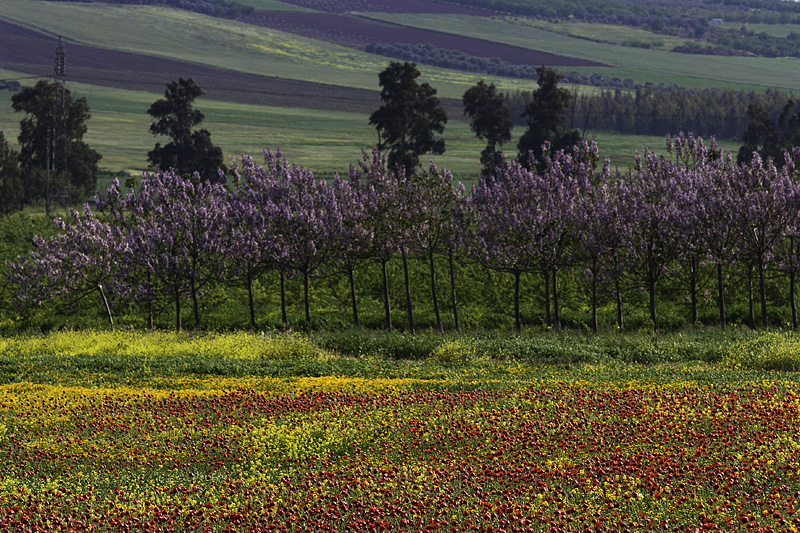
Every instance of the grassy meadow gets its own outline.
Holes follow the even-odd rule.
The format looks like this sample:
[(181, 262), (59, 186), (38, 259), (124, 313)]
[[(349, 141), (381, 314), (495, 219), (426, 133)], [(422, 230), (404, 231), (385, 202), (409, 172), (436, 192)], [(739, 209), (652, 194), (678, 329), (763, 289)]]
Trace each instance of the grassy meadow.
[[(770, 337), (700, 343), (679, 362), (633, 365), (606, 358), (593, 363), (553, 364), (544, 356), (503, 356), (467, 339), (438, 340), (426, 356), (414, 361), (388, 355), (348, 355), (328, 347), (332, 341), (293, 334), (184, 334), (84, 331), (0, 338), (0, 526), (16, 531), (335, 531), (552, 530), (567, 531), (736, 530), (793, 531), (800, 499), (797, 412), (800, 407), (800, 385), (795, 374), (737, 364), (737, 351), (783, 343)], [(659, 349), (667, 353), (695, 341), (663, 339)], [(696, 361), (699, 346), (710, 347), (718, 363)], [(626, 340), (628, 348), (653, 346), (652, 338)], [(797, 340), (791, 340), (791, 358), (800, 360)]]

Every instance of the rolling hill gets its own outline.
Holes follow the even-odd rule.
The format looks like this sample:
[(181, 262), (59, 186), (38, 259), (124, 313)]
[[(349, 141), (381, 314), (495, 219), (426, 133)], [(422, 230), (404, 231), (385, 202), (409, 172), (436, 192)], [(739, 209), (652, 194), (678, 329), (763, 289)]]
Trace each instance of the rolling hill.
[[(630, 46), (626, 34), (642, 41), (643, 30), (617, 25), (591, 34), (592, 25), (569, 20), (543, 21), (462, 5), (424, 0), (397, 2), (387, 0), (245, 0), (254, 12), (231, 20), (157, 5), (134, 5), (125, 3), (4, 0), (0, 5), (0, 79), (23, 82), (50, 75), (57, 38), (62, 37), (67, 53), (67, 84), (77, 94), (88, 97), (92, 113), (86, 140), (104, 154), (101, 167), (111, 172), (144, 170), (146, 153), (156, 140), (146, 132), (149, 124), (146, 108), (162, 94), (166, 83), (180, 77), (193, 77), (207, 93), (197, 104), (206, 114), (212, 137), (230, 156), (279, 146), (291, 160), (326, 175), (344, 171), (376, 140), (374, 129), (368, 127), (368, 114), (379, 106), (377, 76), (390, 59), (365, 52), (369, 43), (431, 43), (442, 49), (457, 49), (474, 56), (495, 57), (514, 64), (555, 66), (560, 70), (631, 78), (638, 83), (674, 83), (689, 87), (770, 88), (795, 89), (800, 87), (800, 69), (796, 60), (677, 54), (660, 47)], [(448, 151), (436, 160), (467, 181), (476, 178), (482, 142), (473, 137), (461, 113), (460, 96), (479, 79), (495, 82), (502, 91), (533, 90), (536, 82), (419, 64), (424, 79), (438, 89), (451, 118), (445, 133)], [(0, 129), (13, 140), (20, 117), (10, 111), (11, 90), (0, 90)], [(661, 146), (659, 139), (621, 139), (615, 135), (610, 141), (615, 159), (629, 156), (645, 142)], [(513, 142), (505, 146), (508, 153), (515, 153)], [(654, 42), (661, 36), (645, 33)], [(609, 137), (596, 133), (597, 140)]]

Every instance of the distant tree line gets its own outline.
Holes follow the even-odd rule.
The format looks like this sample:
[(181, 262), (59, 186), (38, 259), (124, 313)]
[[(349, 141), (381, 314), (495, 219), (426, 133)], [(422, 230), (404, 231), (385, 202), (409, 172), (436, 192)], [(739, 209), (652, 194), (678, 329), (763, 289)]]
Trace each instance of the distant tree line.
[[(367, 52), (415, 63), (425, 64), (449, 69), (522, 79), (538, 80), (537, 66), (522, 64), (514, 64), (496, 57), (489, 58), (471, 55), (459, 50), (445, 49), (429, 43), (416, 44), (400, 43), (389, 44), (383, 43), (370, 43), (364, 48)], [(632, 78), (623, 79), (596, 73), (588, 74), (572, 71), (560, 74), (567, 83), (607, 87), (620, 87), (632, 89), (636, 86)]]
[(720, 28), (713, 28), (707, 41), (717, 46), (760, 56), (773, 58), (778, 57), (795, 57), (800, 56), (800, 33), (792, 32), (785, 37), (772, 36), (763, 31), (757, 34), (743, 26), (740, 30), (727, 30)]
[(667, 2), (656, 0), (567, 0), (556, 2), (545, 0), (437, 0), (445, 3), (497, 12), (554, 20), (572, 19), (647, 28), (653, 31), (671, 34), (684, 34), (698, 27), (706, 28), (710, 19), (721, 18), (726, 21), (756, 24), (800, 24), (800, 4), (787, 1), (749, 0), (712, 0), (700, 3), (693, 0), (674, 0)]
[(488, 58), (476, 56), (457, 50), (441, 48), (429, 43), (416, 44), (402, 43), (389, 44), (385, 43), (370, 43), (365, 48), (366, 52), (402, 60), (457, 70), (524, 79), (536, 79), (536, 67), (529, 65), (512, 64), (497, 57)]
[(18, 81), (12, 80), (0, 80), (0, 90), (8, 90), (17, 91), (21, 90), (21, 85)]
[[(683, 87), (647, 84), (630, 91), (615, 89), (603, 89), (596, 93), (579, 95), (574, 101), (569, 120), (574, 127), (584, 130), (594, 130), (643, 135), (662, 135), (684, 131), (691, 131), (703, 137), (714, 136), (719, 139), (739, 140), (750, 122), (747, 110), (752, 104), (763, 108), (776, 122), (791, 95), (772, 89), (760, 92), (713, 88), (709, 89), (691, 89)], [(518, 91), (505, 96), (512, 120), (518, 126), (526, 123), (523, 117), (525, 107), (532, 98), (532, 92)]]
[[(254, 11), (253, 7), (242, 5), (232, 1), (226, 0), (102, 0), (102, 3), (143, 5), (157, 5), (171, 7), (222, 18), (232, 18), (249, 15)], [(78, 0), (92, 4), (95, 0)], [(73, 1), (71, 0), (54, 0), (57, 1)]]
[[(464, 6), (537, 18), (557, 22), (561, 20), (578, 20), (586, 22), (619, 25), (643, 29), (662, 34), (682, 37), (691, 40), (684, 45), (676, 47), (672, 51), (682, 53), (716, 55), (743, 55), (750, 54), (766, 57), (800, 57), (800, 34), (792, 32), (786, 37), (774, 36), (764, 32), (757, 34), (744, 26), (740, 29), (730, 29), (709, 24), (712, 19), (720, 19), (726, 22), (749, 24), (800, 24), (800, 4), (788, 1), (713, 0), (701, 3), (682, 0), (667, 2), (620, 0), (569, 0), (562, 2), (552, 2), (541, 0), (455, 0), (446, 2)], [(649, 44), (632, 40), (624, 43), (629, 46), (649, 47)]]

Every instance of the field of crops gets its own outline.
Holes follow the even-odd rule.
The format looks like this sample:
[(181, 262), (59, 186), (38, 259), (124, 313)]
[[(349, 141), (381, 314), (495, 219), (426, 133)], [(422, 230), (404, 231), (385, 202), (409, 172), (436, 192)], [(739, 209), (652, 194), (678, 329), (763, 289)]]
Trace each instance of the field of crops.
[[(587, 71), (625, 78), (631, 77), (638, 83), (649, 81), (655, 83), (676, 84), (688, 87), (764, 88), (768, 87), (790, 89), (798, 86), (800, 79), (794, 60), (751, 57), (735, 57), (697, 56), (668, 52), (656, 49), (645, 49), (591, 41), (541, 29), (539, 21), (529, 21), (523, 18), (480, 18), (445, 15), (394, 14), (370, 13), (372, 19), (424, 29), (432, 29), (480, 39), (489, 39), (511, 45), (532, 48), (537, 50), (589, 60), (615, 66), (604, 68), (592, 68)], [(627, 29), (633, 38), (637, 37), (637, 30)], [(557, 26), (569, 27), (571, 23), (563, 22)], [(580, 66), (573, 70), (583, 71)]]
[[(64, 36), (67, 53), (67, 84), (77, 96), (87, 96), (93, 118), (88, 122), (87, 143), (104, 155), (100, 168), (109, 172), (140, 172), (156, 140), (148, 134), (147, 106), (160, 96), (166, 84), (179, 76), (193, 77), (208, 93), (197, 105), (207, 116), (206, 126), (227, 157), (279, 148), (295, 163), (305, 165), (321, 176), (343, 171), (377, 140), (375, 129), (368, 126), (368, 114), (378, 107), (378, 74), (389, 59), (341, 46), (275, 29), (156, 6), (109, 5), (100, 3), (40, 2), (31, 10), (31, 0), (5, 0), (0, 7), (0, 74), (5, 79), (29, 80), (49, 74), (57, 35)], [(482, 16), (436, 2), (403, 3), (404, 9), (416, 13), (397, 13), (392, 1), (332, 1), (314, 4), (318, 10), (358, 11), (358, 17), (312, 17), (309, 31), (318, 35), (350, 29), (329, 26), (339, 19), (372, 29), (383, 27), (402, 32), (424, 31), (443, 39), (462, 39), (534, 54), (542, 52), (615, 66), (595, 68), (600, 73), (643, 81), (677, 83), (692, 87), (722, 86), (755, 88), (797, 86), (796, 71), (788, 60), (692, 56), (588, 41), (571, 34), (592, 38), (592, 27), (563, 22), (542, 28), (543, 21)], [(421, 65), (422, 78), (436, 88), (450, 114), (446, 134), (447, 152), (435, 160), (465, 182), (475, 181), (479, 172), (478, 156), (483, 145), (469, 130), (459, 103), (464, 90), (487, 76)], [(601, 154), (625, 168), (643, 144), (660, 149), (663, 139), (644, 140), (589, 132), (600, 143)], [(311, 12), (299, 1), (291, 4), (270, 0), (251, 0), (257, 18), (270, 10), (275, 20), (287, 20)], [(0, 130), (13, 142), (21, 117), (10, 110), (10, 90), (0, 92)], [(492, 79), (502, 91), (530, 90), (536, 87), (532, 80)], [(611, 41), (622, 43), (629, 39), (647, 40), (639, 29), (615, 27)], [(515, 139), (522, 131), (514, 131), (515, 138), (503, 148), (512, 156), (516, 153)]]
[[(105, 50), (130, 52), (142, 56), (136, 60), (145, 61), (148, 57), (154, 66), (162, 59), (179, 61), (241, 73), (378, 91), (377, 75), (388, 62), (386, 58), (273, 29), (255, 26), (238, 21), (214, 18), (184, 11), (151, 6), (139, 6), (49, 2), (37, 3), (36, 17), (31, 18), (30, 0), (8, 0), (0, 5), (0, 19), (47, 34), (69, 36), (65, 46), (73, 44), (91, 47), (99, 55)], [(460, 72), (439, 68), (425, 68), (425, 78), (435, 84), (443, 97), (460, 98), (466, 88), (483, 77), (475, 73)], [(530, 81), (503, 79), (498, 85), (509, 89), (529, 87)], [(102, 71), (125, 72), (111, 61), (104, 61), (99, 57), (95, 67)], [(93, 20), (93, 25), (84, 24), (87, 19)], [(52, 49), (46, 56), (52, 59)]]
[(498, 43), (483, 39), (476, 39), (434, 30), (421, 30), (409, 27), (393, 26), (371, 22), (367, 19), (330, 13), (257, 12), (247, 18), (248, 23), (315, 38), (361, 49), (371, 43), (409, 43), (414, 44), (429, 43), (443, 49), (458, 50), (474, 56), (491, 58), (496, 57), (514, 64), (531, 65), (547, 65), (562, 69), (569, 69), (578, 66), (600, 67), (604, 65), (590, 61)]
[[(346, 360), (294, 335), (268, 336), (245, 334), (196, 338), (161, 334), (79, 332), (0, 340), (0, 529), (11, 531), (450, 531), (757, 531), (796, 531), (800, 523), (799, 429), (800, 386), (794, 375), (696, 364), (643, 367), (612, 364), (558, 367), (480, 356), (455, 362), (416, 362), (368, 357)], [(452, 342), (438, 351), (439, 355), (457, 348)]]

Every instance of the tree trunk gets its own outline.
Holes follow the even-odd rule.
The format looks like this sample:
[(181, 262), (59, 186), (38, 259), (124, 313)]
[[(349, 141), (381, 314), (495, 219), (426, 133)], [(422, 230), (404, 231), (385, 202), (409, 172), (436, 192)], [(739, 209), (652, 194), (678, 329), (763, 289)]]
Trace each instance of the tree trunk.
[(449, 269), (451, 285), (451, 301), (453, 310), (454, 322), (455, 328), (457, 332), (461, 332), (459, 317), (458, 312), (456, 288), (454, 270), (454, 263), (453, 252), (451, 248), (449, 251)]
[(790, 290), (789, 295), (792, 318), (793, 329), (798, 329), (798, 318), (796, 302), (795, 293), (795, 285), (796, 273), (792, 270), (789, 277), (789, 288)]
[(306, 326), (310, 329), (311, 324), (310, 313), (309, 290), (309, 276), (307, 272), (304, 272), (304, 300), (305, 316)]
[(111, 328), (114, 329), (114, 324), (110, 306), (106, 297), (102, 284), (98, 284), (98, 290), (107, 315), (108, 320)]
[(408, 270), (407, 260), (405, 248), (401, 246), (401, 254), (403, 266), (405, 285), (406, 302), (408, 322), (408, 329), (411, 334), (415, 334), (415, 328), (412, 303), (410, 281)]
[(384, 258), (381, 259), (382, 268), (383, 288), (385, 320), (385, 329), (390, 332), (392, 328), (391, 312), (389, 294), (389, 290), (388, 271), (387, 266), (388, 260)]
[(762, 317), (762, 328), (767, 329), (768, 325), (767, 308), (765, 284), (765, 268), (763, 255), (759, 257), (758, 265), (759, 271), (759, 280), (760, 302)]
[[(148, 290), (147, 300), (148, 322), (149, 330), (152, 331), (154, 330), (154, 316), (153, 303), (152, 292)], [(151, 275), (148, 271), (147, 278), (148, 282), (148, 286), (150, 286)]]
[(195, 321), (195, 329), (200, 329), (200, 317), (199, 310), (198, 293), (194, 278), (191, 283), (191, 294), (193, 306), (193, 310)]
[(598, 332), (597, 300), (597, 275), (596, 269), (592, 271), (591, 294), (591, 300), (592, 310), (591, 327), (593, 332), (596, 333)]
[(543, 269), (544, 280), (545, 294), (545, 312), (546, 324), (548, 327), (552, 327), (552, 320), (550, 302), (550, 294), (549, 269)]
[(698, 317), (698, 297), (697, 293), (698, 291), (697, 287), (698, 283), (697, 264), (696, 259), (692, 257), (690, 265), (690, 286), (689, 290), (690, 294), (691, 322), (693, 325), (697, 323)]
[(175, 302), (176, 324), (176, 331), (180, 332), (182, 328), (181, 306), (180, 299), (180, 292), (178, 288), (176, 288), (175, 293)]
[(656, 286), (655, 277), (652, 272), (653, 271), (648, 270), (647, 277), (647, 281), (649, 296), (649, 307), (650, 317), (653, 324), (653, 331), (658, 334), (658, 327), (656, 311), (656, 307), (655, 284)]
[(255, 317), (254, 299), (253, 290), (253, 280), (248, 276), (247, 282), (248, 298), (250, 317), (250, 325), (253, 330), (257, 330), (257, 327)]
[(281, 308), (282, 322), (284, 330), (286, 329), (288, 324), (287, 315), (286, 305), (285, 288), (285, 277), (283, 273), (284, 272), (280, 272), (280, 294)]
[(433, 304), (437, 327), (442, 334), (443, 332), (443, 327), (440, 313), (436, 288), (435, 266), (433, 250), (429, 250), (430, 276), (430, 280)]
[(721, 328), (724, 330), (726, 329), (726, 314), (724, 292), (722, 263), (720, 261), (717, 265), (718, 300), (719, 314)]
[(515, 330), (519, 333), (521, 330), (520, 298), (520, 278), (521, 274), (520, 271), (515, 271), (514, 274), (515, 279), (514, 282), (514, 303), (515, 325)]
[(350, 287), (351, 302), (353, 314), (354, 327), (359, 328), (360, 326), (358, 313), (358, 309), (356, 293), (354, 277), (354, 270), (352, 267), (348, 267), (348, 276)]
[(751, 265), (747, 265), (747, 290), (748, 294), (749, 316), (749, 325), (751, 329), (755, 329), (754, 305), (753, 298), (753, 290), (752, 286), (753, 282), (753, 269)]
[(555, 327), (558, 329), (561, 329), (560, 311), (559, 304), (558, 295), (557, 272), (557, 268), (554, 268), (552, 272), (553, 290), (553, 298), (554, 320)]
[(620, 283), (618, 277), (615, 277), (615, 295), (616, 299), (617, 319), (617, 323), (619, 331), (622, 331), (623, 327), (622, 303)]

